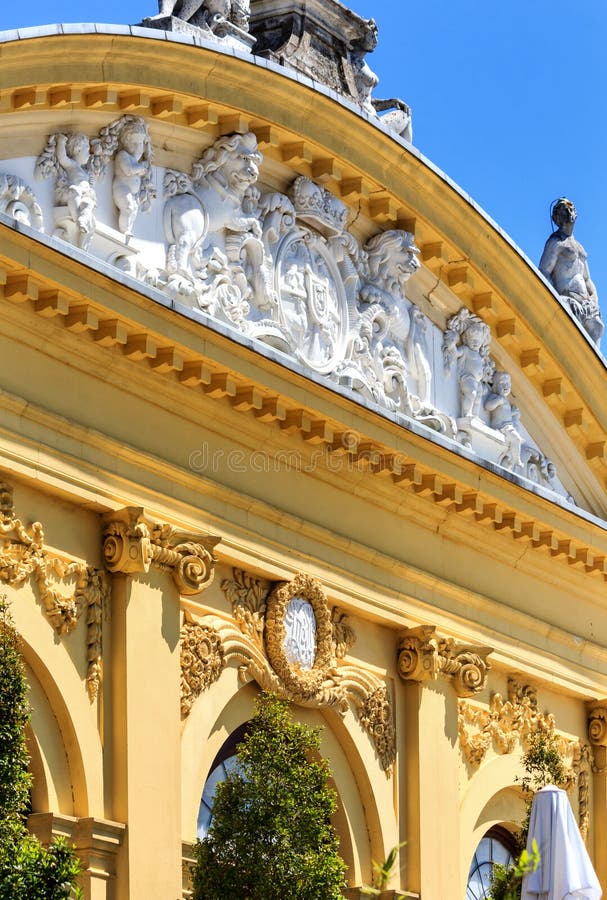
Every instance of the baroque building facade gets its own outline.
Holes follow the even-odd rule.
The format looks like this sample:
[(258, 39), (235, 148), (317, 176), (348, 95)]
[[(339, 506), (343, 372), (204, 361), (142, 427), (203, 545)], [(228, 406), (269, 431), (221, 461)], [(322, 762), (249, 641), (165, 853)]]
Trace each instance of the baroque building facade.
[(339, 803), (336, 821), (351, 899), (371, 880), (372, 863), (402, 845), (389, 888), (429, 900), (463, 897), (484, 840), (505, 848), (525, 809), (517, 779), (530, 733), (555, 733), (568, 769), (569, 798), (604, 888), (607, 883), (607, 727), (607, 399), (596, 297), (569, 291), (555, 254), (568, 247), (587, 275), (582, 247), (571, 239), (575, 210), (565, 209), (541, 275), (483, 213), (413, 147), (410, 108), (401, 99), (376, 100), (377, 79), (366, 61), (377, 40), (376, 26), (331, 1), (189, 3), (183, 0), (136, 26), (67, 26), (1, 34), (0, 230), (1, 343), (0, 578), (22, 638), (34, 712), (28, 736), (34, 781), (30, 827), (44, 839), (65, 833), (83, 858), (85, 896), (94, 900), (166, 900), (187, 895), (190, 845), (208, 826), (213, 786), (228, 765), (261, 689), (289, 698), (295, 716), (323, 728), (322, 752), (330, 762)]

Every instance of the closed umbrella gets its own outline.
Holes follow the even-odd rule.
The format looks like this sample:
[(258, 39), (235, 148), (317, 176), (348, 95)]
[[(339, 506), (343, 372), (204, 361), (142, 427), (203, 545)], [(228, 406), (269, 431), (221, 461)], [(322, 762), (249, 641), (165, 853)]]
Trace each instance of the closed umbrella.
[(534, 798), (531, 812), (527, 848), (531, 852), (533, 839), (537, 842), (540, 858), (538, 868), (524, 877), (522, 887), (521, 900), (600, 900), (602, 891), (584, 844), (565, 791), (549, 784), (537, 792)]

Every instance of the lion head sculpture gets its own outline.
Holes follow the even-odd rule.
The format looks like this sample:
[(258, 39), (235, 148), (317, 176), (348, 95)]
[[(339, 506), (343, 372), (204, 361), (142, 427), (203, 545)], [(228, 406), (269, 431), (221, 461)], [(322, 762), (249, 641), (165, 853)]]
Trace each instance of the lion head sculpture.
[(415, 244), (413, 235), (409, 232), (398, 230), (391, 230), (375, 235), (365, 244), (364, 249), (367, 255), (367, 263), (371, 282), (387, 293), (404, 299), (406, 282), (420, 267), (420, 263), (417, 258), (419, 251)]
[(198, 162), (194, 163), (192, 170), (192, 181), (197, 185), (204, 181), (219, 183), (224, 191), (236, 199), (242, 200), (247, 190), (257, 181), (259, 174), (259, 166), (263, 158), (257, 147), (257, 140), (254, 134), (249, 132), (245, 134), (236, 134), (219, 138), (203, 155)]

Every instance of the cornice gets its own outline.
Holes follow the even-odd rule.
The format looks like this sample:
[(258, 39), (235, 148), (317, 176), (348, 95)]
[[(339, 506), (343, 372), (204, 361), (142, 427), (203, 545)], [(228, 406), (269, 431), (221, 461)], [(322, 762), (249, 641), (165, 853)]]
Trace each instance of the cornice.
[[(352, 411), (358, 412), (358, 405), (322, 386), (301, 379), (305, 390), (292, 393), (292, 374), (282, 365), (263, 358), (261, 367), (257, 366), (258, 353), (205, 329), (205, 340), (190, 341), (189, 324), (200, 332), (199, 324), (186, 322), (186, 333), (182, 333), (171, 309), (151, 304), (124, 283), (116, 290), (101, 289), (104, 278), (97, 276), (98, 290), (89, 267), (82, 267), (73, 259), (60, 259), (72, 276), (68, 290), (44, 274), (48, 268), (28, 255), (32, 269), (15, 263), (12, 269), (6, 256), (0, 257), (5, 266), (0, 287), (1, 302), (14, 304), (28, 315), (43, 317), (75, 336), (92, 353), (108, 347), (139, 368), (146, 382), (158, 375), (266, 425), (274, 423), (286, 434), (297, 433), (308, 447), (320, 447), (329, 455), (344, 456), (365, 475), (416, 495), (483, 528), (506, 535), (527, 548), (543, 553), (574, 570), (607, 579), (607, 536), (603, 523), (570, 506), (548, 499), (539, 488), (529, 491), (516, 484), (516, 478), (507, 480), (487, 462), (480, 490), (477, 458), (457, 453), (424, 429), (403, 432), (403, 426), (376, 420), (372, 412), (361, 410), (353, 440)], [(14, 232), (14, 244), (37, 249), (36, 243)], [(74, 289), (81, 277), (87, 278), (80, 294)], [(268, 389), (268, 372), (274, 375), (272, 387)], [(320, 398), (326, 399), (324, 412), (317, 404)], [(581, 528), (580, 516), (587, 520)]]
[[(509, 240), (456, 186), (418, 153), (366, 119), (354, 106), (307, 80), (258, 59), (222, 52), (219, 47), (194, 46), (192, 41), (159, 40), (158, 33), (116, 27), (116, 33), (55, 34), (2, 43), (0, 61), (3, 73), (0, 112), (7, 125), (18, 125), (27, 132), (26, 123), (48, 121), (49, 111), (81, 121), (83, 116), (129, 112), (144, 116), (157, 136), (170, 135), (175, 146), (186, 141), (212, 140), (224, 132), (253, 130), (265, 159), (322, 182), (349, 205), (355, 215), (362, 215), (379, 227), (400, 227), (415, 231), (424, 264), (459, 300), (487, 321), (493, 336), (575, 444), (577, 451), (604, 488), (607, 478), (607, 405), (604, 395), (605, 362), (537, 271)], [(263, 68), (264, 92), (259, 91), (250, 67)], [(356, 140), (342, 141), (345, 133), (356, 134)]]

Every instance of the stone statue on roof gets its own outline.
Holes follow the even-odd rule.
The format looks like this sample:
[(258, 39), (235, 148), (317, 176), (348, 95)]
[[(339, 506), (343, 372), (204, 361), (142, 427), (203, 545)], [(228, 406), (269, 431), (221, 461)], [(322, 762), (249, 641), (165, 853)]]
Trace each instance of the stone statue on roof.
[(229, 23), (247, 32), (250, 12), (250, 0), (159, 0), (159, 12), (158, 17), (172, 16), (202, 27), (206, 26), (214, 33), (222, 24)]
[(412, 142), (412, 119), (410, 107), (403, 101), (397, 98), (385, 99), (378, 99), (371, 96), (379, 81), (377, 75), (372, 71), (365, 56), (376, 48), (378, 41), (378, 29), (374, 18), (366, 21), (362, 36), (351, 43), (350, 58), (350, 64), (352, 68), (360, 106), (374, 118), (381, 112), (387, 112), (381, 119), (382, 123), (409, 142)]
[(586, 251), (573, 235), (574, 226), (577, 216), (576, 208), (572, 201), (562, 197), (555, 202), (551, 215), (557, 229), (547, 240), (539, 266), (541, 272), (546, 277), (580, 322), (595, 343), (599, 343), (604, 327), (601, 317), (596, 289), (589, 275)]

